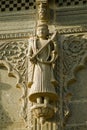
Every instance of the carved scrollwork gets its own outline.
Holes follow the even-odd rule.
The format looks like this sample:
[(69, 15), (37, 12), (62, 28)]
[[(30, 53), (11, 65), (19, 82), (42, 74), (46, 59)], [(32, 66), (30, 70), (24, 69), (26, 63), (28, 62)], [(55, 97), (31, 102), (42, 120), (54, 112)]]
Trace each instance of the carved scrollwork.
[(58, 33), (61, 34), (67, 34), (78, 33), (87, 32), (87, 26), (85, 25), (86, 26), (75, 27), (71, 27), (67, 28), (57, 29), (59, 30)]
[(87, 40), (86, 36), (82, 35), (71, 35), (67, 37), (65, 37), (65, 38), (62, 45), (63, 53), (63, 61), (62, 59), (63, 67), (63, 99), (64, 97), (63, 101), (63, 105), (64, 115), (65, 121), (67, 120), (70, 114), (69, 104), (69, 100), (70, 100), (72, 96), (72, 92), (71, 94), (68, 89), (69, 85), (75, 81), (76, 81), (75, 75), (77, 71), (84, 67), (84, 63), (87, 58)]
[(3, 66), (7, 68), (8, 72), (8, 76), (11, 77), (15, 77), (17, 80), (16, 86), (17, 88), (22, 81), (21, 75), (19, 74), (17, 70), (13, 68), (11, 64), (6, 61), (2, 60), (0, 60), (0, 66)]
[(7, 68), (8, 72), (8, 76), (12, 77), (10, 76), (12, 76), (16, 78), (17, 80), (16, 87), (17, 87), (21, 88), (22, 92), (22, 95), (20, 99), (21, 99), (22, 103), (21, 111), (20, 111), (24, 119), (26, 120), (27, 116), (26, 118), (27, 101), (27, 95), (26, 80), (26, 72), (27, 68), (26, 65), (27, 59), (26, 61), (27, 47), (27, 41), (6, 41), (8, 42), (4, 41), (6, 42), (1, 42), (0, 45), (0, 66), (5, 66)]
[(64, 75), (67, 81), (67, 82), (73, 77), (74, 77), (73, 73), (76, 67), (77, 66), (81, 67), (83, 63), (81, 62), (83, 62), (83, 58), (86, 53), (87, 47), (87, 39), (85, 39), (83, 35), (80, 35), (76, 36), (72, 35), (66, 38), (65, 39), (63, 43), (63, 53), (64, 59), (63, 63), (64, 67)]
[(24, 75), (25, 77), (26, 66), (25, 68), (26, 57), (27, 49), (27, 45), (25, 41), (25, 43), (20, 41), (11, 41), (9, 42), (10, 41), (0, 44), (0, 60), (6, 61), (7, 62), (11, 64), (12, 66), (12, 67), (16, 69), (16, 71), (18, 71), (22, 77), (22, 79)]

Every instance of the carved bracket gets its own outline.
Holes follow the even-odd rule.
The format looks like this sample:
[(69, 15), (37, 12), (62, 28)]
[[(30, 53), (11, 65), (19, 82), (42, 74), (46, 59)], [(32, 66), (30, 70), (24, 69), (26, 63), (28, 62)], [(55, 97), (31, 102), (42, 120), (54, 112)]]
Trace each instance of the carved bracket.
[(80, 68), (84, 67), (84, 60), (85, 60), (87, 56), (87, 51), (86, 53), (87, 47), (87, 37), (86, 39), (85, 35), (80, 35), (74, 36), (76, 35), (70, 35), (72, 36), (68, 36), (67, 39), (66, 37), (63, 43), (63, 53), (64, 59), (63, 63), (64, 67), (64, 73), (66, 81), (64, 82), (66, 82), (65, 85), (66, 86), (71, 82), (75, 80), (75, 74)]

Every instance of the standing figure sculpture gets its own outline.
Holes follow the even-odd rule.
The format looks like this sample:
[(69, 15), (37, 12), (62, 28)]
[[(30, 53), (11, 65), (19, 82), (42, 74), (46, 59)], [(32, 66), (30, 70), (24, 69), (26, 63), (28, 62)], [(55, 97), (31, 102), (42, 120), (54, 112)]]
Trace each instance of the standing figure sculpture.
[(58, 50), (56, 42), (56, 37), (57, 32), (54, 33), (50, 39), (48, 39), (49, 33), (48, 26), (45, 24), (41, 25), (38, 25), (37, 30), (37, 37), (31, 38), (29, 41), (28, 55), (29, 59), (28, 78), (28, 86), (31, 88), (29, 93), (29, 97), (30, 101), (35, 102), (41, 101), (43, 99), (44, 101), (47, 97), (47, 99), (56, 100), (58, 97), (55, 91), (55, 86), (57, 83), (56, 79), (54, 77), (53, 70), (54, 64), (58, 56)]
[(28, 56), (28, 86), (30, 87), (29, 92), (29, 99), (32, 103), (32, 105), (31, 110), (33, 114), (32, 115), (39, 120), (42, 125), (47, 119), (52, 118), (55, 113), (55, 105), (58, 99), (58, 95), (55, 90), (55, 87), (58, 85), (56, 80), (54, 76), (54, 68), (55, 62), (58, 56), (57, 39), (57, 32), (56, 32), (50, 37), (49, 38), (48, 20), (48, 0), (36, 0), (37, 4), (37, 9), (38, 15), (37, 20), (38, 18), (37, 25), (38, 23), (36, 37), (33, 37), (29, 39)]
[(29, 100), (33, 103), (33, 107), (31, 109), (36, 118), (39, 118), (41, 123), (44, 123), (46, 119), (47, 119), (51, 118), (54, 114), (54, 107), (50, 104), (54, 104), (54, 102), (58, 100), (58, 95), (55, 90), (56, 85), (57, 87), (57, 82), (54, 76), (54, 72), (53, 74), (54, 69), (54, 65), (56, 60), (58, 56), (57, 39), (57, 32), (55, 32), (49, 39), (49, 33), (48, 26), (45, 24), (39, 24), (37, 28), (37, 36), (30, 39), (29, 40), (28, 56), (29, 60), (28, 67), (28, 86), (30, 87), (29, 94)]

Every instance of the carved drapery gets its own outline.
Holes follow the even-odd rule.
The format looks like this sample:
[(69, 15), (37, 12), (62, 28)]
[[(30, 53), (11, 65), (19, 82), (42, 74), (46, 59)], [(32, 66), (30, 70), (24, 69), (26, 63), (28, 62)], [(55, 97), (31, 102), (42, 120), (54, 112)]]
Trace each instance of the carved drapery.
[(49, 38), (48, 19), (48, 2), (47, 0), (43, 1), (45, 0), (40, 1), (38, 0), (36, 1), (37, 5), (37, 23), (36, 32), (36, 36), (29, 39), (28, 56), (28, 86), (30, 87), (29, 94), (29, 99), (33, 104), (31, 108), (31, 111), (36, 119), (39, 119), (40, 123), (42, 124), (46, 122), (46, 121), (54, 116), (56, 111), (55, 110), (55, 102), (58, 102), (58, 95), (56, 92), (55, 87), (57, 87), (58, 86), (57, 81), (54, 76), (54, 66), (58, 56), (57, 41), (57, 32), (53, 32), (55, 33)]

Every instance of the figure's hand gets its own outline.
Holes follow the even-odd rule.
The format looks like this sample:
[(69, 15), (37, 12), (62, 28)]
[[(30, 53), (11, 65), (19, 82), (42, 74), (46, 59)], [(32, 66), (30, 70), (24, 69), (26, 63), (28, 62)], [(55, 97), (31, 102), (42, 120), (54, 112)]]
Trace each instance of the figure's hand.
[(34, 64), (38, 63), (37, 62), (36, 58), (34, 58), (30, 57), (30, 61)]
[(57, 53), (58, 52), (54, 50), (53, 49), (52, 54), (56, 55)]

